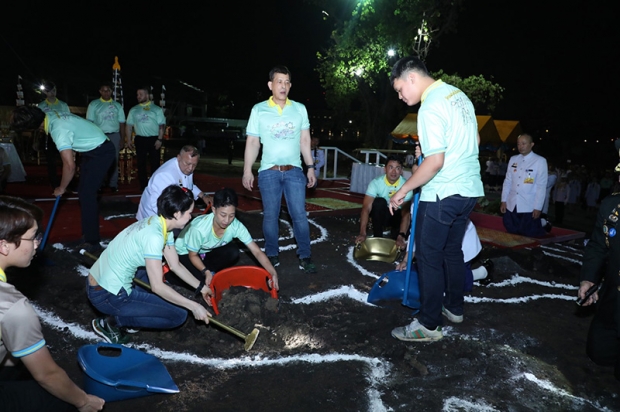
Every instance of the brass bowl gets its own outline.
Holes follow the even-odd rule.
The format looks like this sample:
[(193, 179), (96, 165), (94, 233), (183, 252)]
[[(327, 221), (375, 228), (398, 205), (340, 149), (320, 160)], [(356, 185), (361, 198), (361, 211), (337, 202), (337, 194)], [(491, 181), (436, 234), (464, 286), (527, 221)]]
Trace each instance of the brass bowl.
[(356, 245), (354, 251), (354, 258), (361, 260), (382, 261), (387, 263), (391, 263), (395, 262), (399, 255), (400, 251), (396, 244), (395, 240), (387, 238), (380, 238), (370, 237), (363, 242)]

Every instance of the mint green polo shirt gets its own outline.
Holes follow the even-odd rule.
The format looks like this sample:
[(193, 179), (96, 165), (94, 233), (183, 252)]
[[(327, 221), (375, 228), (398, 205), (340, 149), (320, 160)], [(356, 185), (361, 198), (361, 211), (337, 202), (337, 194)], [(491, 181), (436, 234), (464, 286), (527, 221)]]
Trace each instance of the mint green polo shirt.
[(137, 136), (158, 136), (159, 132), (159, 126), (166, 123), (164, 114), (162, 109), (150, 101), (145, 104), (139, 104), (131, 108), (128, 114), (126, 121), (127, 125), (132, 125)]
[(224, 246), (229, 243), (236, 237), (238, 239), (246, 245), (253, 241), (252, 237), (246, 227), (235, 218), (226, 229), (222, 237), (218, 238), (213, 231), (213, 227), (214, 213), (205, 215), (202, 215), (195, 218), (182, 231), (175, 242), (175, 246), (178, 255), (186, 255), (191, 251), (199, 254), (204, 253), (208, 253), (216, 248)]
[(116, 295), (123, 288), (131, 295), (133, 278), (138, 268), (146, 265), (146, 259), (162, 260), (164, 245), (174, 245), (173, 232), (167, 232), (165, 221), (161, 216), (152, 216), (136, 222), (126, 228), (113, 239), (90, 270), (90, 274), (97, 280), (98, 284), (109, 292)]
[[(406, 181), (401, 175), (399, 178), (394, 184), (390, 184), (385, 174), (375, 178), (370, 182), (368, 186), (365, 194), (371, 197), (376, 198), (384, 198), (389, 205), (391, 197), (403, 186)], [(413, 192), (409, 191), (406, 195), (404, 201), (405, 202), (409, 201), (413, 197)]]
[(58, 99), (53, 103), (50, 103), (49, 100), (45, 99), (44, 101), (38, 104), (38, 107), (46, 113), (47, 113), (54, 110), (60, 113), (61, 112), (70, 112), (68, 105), (64, 102)]
[(104, 133), (116, 133), (120, 131), (120, 124), (125, 123), (126, 119), (123, 107), (117, 102), (111, 99), (106, 101), (101, 98), (94, 100), (89, 104), (86, 115), (86, 119), (99, 126)]
[(444, 165), (433, 178), (422, 187), (420, 201), (435, 202), (437, 197), (441, 199), (457, 194), (466, 197), (479, 197), (485, 195), (480, 174), (480, 165), (478, 159), (479, 150), (477, 141), (478, 129), (474, 108), (470, 100), (462, 91), (455, 87), (438, 80), (426, 89), (422, 96), (422, 102), (418, 113), (417, 124), (422, 153), (427, 157), (435, 154), (444, 153)]
[(287, 99), (284, 109), (274, 102), (272, 97), (267, 101), (256, 104), (252, 109), (246, 130), (248, 136), (260, 139), (262, 146), (262, 157), (259, 172), (277, 165), (291, 165), (301, 168), (301, 131), (310, 129), (310, 125), (306, 108), (303, 104)]
[(46, 113), (46, 117), (44, 123), (44, 131), (51, 136), (59, 151), (67, 150), (71, 149), (77, 152), (86, 152), (95, 149), (108, 139), (99, 127), (95, 125), (91, 122), (71, 113), (65, 112), (60, 113), (53, 110)]

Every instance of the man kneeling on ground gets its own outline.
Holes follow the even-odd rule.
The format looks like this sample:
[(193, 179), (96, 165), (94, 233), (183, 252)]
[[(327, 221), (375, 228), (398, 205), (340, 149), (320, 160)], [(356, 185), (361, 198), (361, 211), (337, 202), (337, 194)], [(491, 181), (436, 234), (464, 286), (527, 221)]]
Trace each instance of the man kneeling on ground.
[(366, 191), (363, 203), (360, 219), (360, 232), (355, 241), (357, 243), (364, 242), (367, 236), (367, 229), (369, 218), (372, 219), (373, 237), (383, 237), (384, 229), (389, 226), (391, 229), (390, 237), (396, 240), (397, 247), (404, 248), (406, 243), (407, 235), (411, 219), (409, 204), (412, 197), (412, 192), (409, 192), (405, 198), (405, 203), (391, 215), (388, 206), (391, 197), (395, 193), (402, 187), (406, 180), (402, 176), (402, 171), (403, 167), (402, 160), (397, 156), (392, 155), (388, 157), (385, 169), (385, 174), (377, 177), (370, 182)]

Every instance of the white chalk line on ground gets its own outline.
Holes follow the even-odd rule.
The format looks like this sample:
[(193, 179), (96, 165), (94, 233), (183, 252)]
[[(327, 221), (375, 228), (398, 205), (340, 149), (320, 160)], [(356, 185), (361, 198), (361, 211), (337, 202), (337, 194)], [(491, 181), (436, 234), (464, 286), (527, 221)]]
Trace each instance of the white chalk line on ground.
[[(366, 391), (371, 410), (383, 412), (388, 410), (383, 404), (380, 396), (382, 392), (378, 389), (385, 381), (391, 368), (391, 364), (385, 360), (357, 355), (337, 354), (320, 355), (315, 353), (290, 356), (273, 359), (259, 355), (228, 359), (220, 358), (204, 358), (191, 353), (167, 351), (147, 344), (128, 344), (124, 346), (137, 348), (151, 354), (159, 359), (177, 362), (182, 362), (211, 367), (218, 369), (232, 369), (246, 367), (258, 367), (278, 365), (282, 366), (295, 363), (308, 363), (319, 364), (343, 362), (360, 362), (366, 365), (363, 372), (369, 385)], [(42, 322), (53, 328), (62, 332), (67, 332), (80, 339), (94, 341), (100, 341), (99, 337), (93, 332), (85, 330), (82, 326), (72, 322), (66, 322), (51, 312), (31, 304)]]
[(315, 294), (296, 299), (293, 299), (291, 303), (296, 304), (308, 304), (321, 302), (342, 297), (347, 297), (363, 304), (371, 306), (376, 306), (367, 302), (368, 294), (360, 291), (354, 288), (352, 284), (349, 286), (342, 286), (338, 288), (325, 291)]
[(539, 280), (527, 277), (521, 276), (517, 273), (510, 278), (500, 282), (495, 282), (490, 284), (485, 287), (490, 288), (490, 287), (497, 288), (508, 286), (515, 286), (522, 283), (528, 283), (535, 284), (541, 286), (553, 288), (557, 288), (569, 290), (578, 290), (578, 287), (574, 285), (563, 284), (554, 282), (541, 281)]
[(130, 214), (125, 214), (113, 215), (104, 217), (104, 220), (108, 220), (124, 218), (135, 218), (136, 214), (137, 213), (128, 213)]
[(361, 273), (362, 275), (371, 277), (377, 279), (381, 276), (367, 270), (357, 263), (354, 258), (354, 252), (355, 246), (350, 246), (349, 249), (347, 256), (347, 261)]
[(601, 406), (598, 402), (594, 402), (580, 397), (575, 396), (571, 394), (565, 390), (557, 387), (549, 381), (537, 378), (534, 374), (525, 372), (515, 375), (511, 380), (519, 380), (524, 379), (533, 383), (542, 389), (550, 392), (554, 394), (559, 396), (568, 398), (573, 400), (582, 404), (589, 404), (600, 411), (611, 411), (610, 409)]
[[(308, 223), (313, 225), (318, 229), (320, 233), (319, 237), (315, 239), (310, 241), (311, 246), (312, 245), (326, 241), (328, 237), (328, 231), (323, 227), (317, 223), (312, 219), (308, 219)], [(287, 220), (279, 219), (288, 229), (288, 235), (283, 237), (279, 237), (278, 242), (294, 239), (294, 233), (292, 225)], [(279, 252), (293, 250), (297, 249), (297, 243), (293, 243), (283, 246), (279, 246)], [(258, 238), (253, 240), (256, 242), (263, 242), (266, 240), (263, 238)], [(264, 252), (266, 248), (262, 247), (260, 248)]]

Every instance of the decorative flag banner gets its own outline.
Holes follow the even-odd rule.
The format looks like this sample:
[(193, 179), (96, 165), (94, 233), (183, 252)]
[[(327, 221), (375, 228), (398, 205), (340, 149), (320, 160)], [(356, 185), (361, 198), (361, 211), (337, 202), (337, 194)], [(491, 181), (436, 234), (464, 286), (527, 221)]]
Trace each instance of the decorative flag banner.
[(123, 108), (124, 106), (124, 101), (122, 85), (121, 76), (121, 67), (118, 60), (118, 56), (115, 56), (115, 60), (113, 66), (112, 65), (113, 73), (112, 83), (113, 85), (113, 97), (114, 101), (119, 102)]
[(21, 82), (22, 78), (19, 74), (18, 76), (17, 83), (17, 88), (16, 97), (17, 95), (16, 102), (16, 106), (23, 106), (25, 103), (23, 90)]

